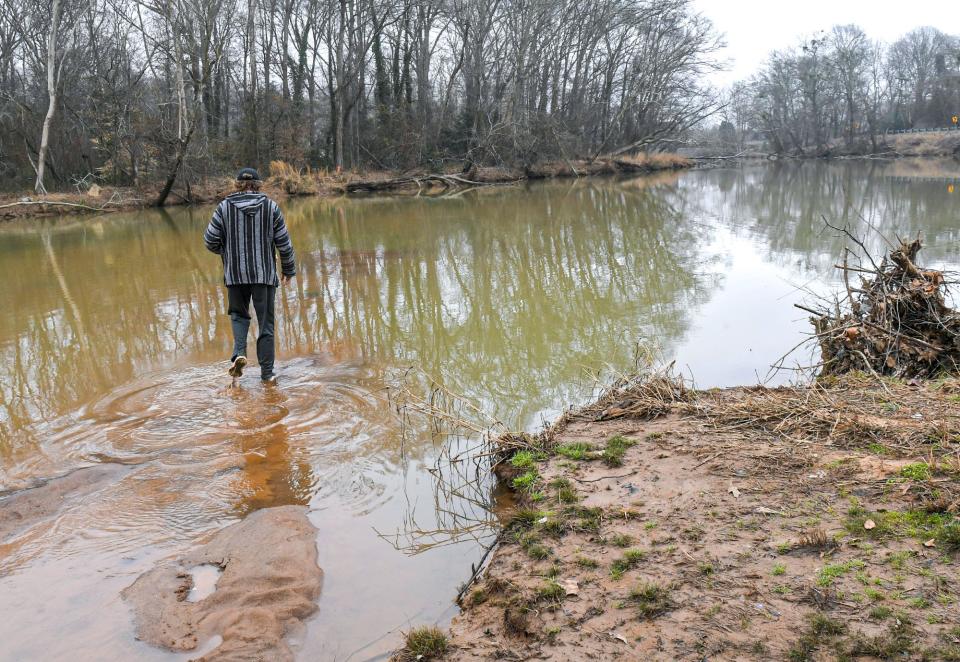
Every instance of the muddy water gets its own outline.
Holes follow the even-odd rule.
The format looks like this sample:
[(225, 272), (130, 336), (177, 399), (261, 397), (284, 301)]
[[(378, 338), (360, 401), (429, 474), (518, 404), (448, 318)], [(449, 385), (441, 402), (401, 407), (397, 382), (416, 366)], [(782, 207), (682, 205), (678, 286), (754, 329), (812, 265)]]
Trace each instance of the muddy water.
[(383, 398), (397, 372), (415, 364), (514, 426), (535, 427), (567, 404), (586, 398), (596, 371), (629, 367), (639, 344), (654, 347), (704, 386), (754, 382), (807, 330), (804, 315), (790, 305), (836, 283), (831, 267), (844, 242), (823, 228), (821, 215), (867, 233), (870, 225), (890, 235), (926, 233), (929, 259), (948, 267), (958, 262), (960, 201), (955, 164), (892, 164), (790, 164), (715, 170), (621, 181), (580, 181), (474, 191), (445, 199), (378, 199), (292, 202), (285, 206), (302, 273), (278, 298), (279, 389), (262, 388), (253, 373), (234, 388), (224, 374), (229, 332), (217, 260), (200, 243), (209, 209), (23, 223), (0, 227), (0, 488), (9, 500), (55, 476), (75, 476), (64, 493), (30, 518), (0, 531), (0, 657), (7, 659), (187, 659), (137, 642), (120, 591), (159, 560), (187, 548), (257, 508), (290, 504), (308, 505), (325, 576), (319, 612), (293, 642), (303, 659), (373, 660), (395, 645), (399, 631), (419, 622), (445, 622), (455, 611), (451, 599), (489, 534), (483, 508), (445, 493), (430, 473), (442, 445), (410, 421), (400, 422)]

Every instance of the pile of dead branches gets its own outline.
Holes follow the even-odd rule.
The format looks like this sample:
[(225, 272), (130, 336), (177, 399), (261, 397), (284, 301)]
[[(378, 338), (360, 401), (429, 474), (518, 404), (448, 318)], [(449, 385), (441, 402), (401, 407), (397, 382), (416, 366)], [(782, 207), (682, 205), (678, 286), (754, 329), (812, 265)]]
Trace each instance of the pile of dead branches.
[[(868, 254), (860, 266), (849, 266), (846, 258), (838, 268), (843, 270), (847, 297), (820, 311), (802, 307), (815, 315), (811, 318), (822, 354), (821, 375), (837, 375), (857, 370), (904, 378), (928, 378), (960, 372), (960, 315), (946, 305), (944, 297), (947, 283), (943, 272), (917, 267), (916, 257), (922, 245), (920, 239), (900, 242), (900, 247), (893, 250), (878, 264)], [(859, 274), (861, 282), (859, 287), (851, 287), (850, 273)]]
[(682, 378), (672, 373), (673, 363), (656, 373), (644, 373), (626, 376), (622, 376), (605, 388), (598, 399), (594, 402), (568, 414), (567, 419), (574, 421), (597, 421), (624, 418), (647, 420), (656, 418), (669, 412), (674, 404), (687, 401), (690, 394)]

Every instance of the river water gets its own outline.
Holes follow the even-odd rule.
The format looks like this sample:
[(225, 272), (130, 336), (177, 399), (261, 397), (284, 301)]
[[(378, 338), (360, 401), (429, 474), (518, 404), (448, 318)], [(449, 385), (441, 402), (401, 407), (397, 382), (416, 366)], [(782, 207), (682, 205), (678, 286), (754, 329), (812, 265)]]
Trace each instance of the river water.
[[(225, 374), (230, 335), (217, 258), (204, 250), (201, 239), (210, 208), (11, 223), (0, 227), (0, 490), (8, 494), (82, 467), (103, 466), (111, 472), (90, 489), (67, 494), (56, 515), (0, 541), (0, 659), (188, 659), (138, 643), (120, 591), (154, 564), (259, 508), (288, 504), (308, 505), (325, 576), (318, 612), (293, 641), (303, 660), (369, 660), (385, 654), (411, 624), (446, 623), (455, 612), (452, 599), (489, 537), (489, 514), (470, 499), (451, 495), (430, 473), (445, 443), (390, 408), (386, 390), (403, 371), (415, 366), (513, 427), (535, 429), (568, 405), (588, 398), (597, 373), (629, 369), (639, 351), (670, 362), (702, 387), (789, 381), (797, 372), (769, 373), (769, 366), (808, 332), (806, 315), (791, 305), (838, 286), (833, 266), (845, 242), (823, 223), (847, 224), (879, 251), (883, 235), (926, 236), (925, 262), (955, 268), (960, 250), (960, 170), (955, 163), (811, 163), (749, 166), (627, 179), (567, 181), (476, 190), (445, 198), (386, 198), (292, 201), (283, 205), (300, 262), (300, 277), (277, 295), (280, 387), (263, 388), (253, 368), (235, 388)], [(811, 363), (811, 351), (800, 351), (786, 365)]]

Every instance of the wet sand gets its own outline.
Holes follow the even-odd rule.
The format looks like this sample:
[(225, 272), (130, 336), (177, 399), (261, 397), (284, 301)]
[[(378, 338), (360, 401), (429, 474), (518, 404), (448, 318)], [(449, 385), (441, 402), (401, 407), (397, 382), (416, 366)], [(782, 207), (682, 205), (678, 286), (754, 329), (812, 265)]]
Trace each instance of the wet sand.
[[(214, 639), (219, 643), (199, 659), (213, 661), (264, 659), (283, 661), (293, 659), (293, 652), (285, 640), (288, 635), (303, 628), (303, 621), (316, 611), (323, 573), (317, 565), (316, 530), (310, 522), (305, 507), (283, 506), (258, 510), (241, 521), (217, 532), (209, 542), (173, 559), (165, 560), (139, 578), (122, 593), (134, 610), (138, 638), (153, 645), (177, 651), (193, 651)], [(190, 600), (196, 568), (219, 568), (221, 574), (202, 598)]]
[(67, 499), (81, 499), (101, 488), (109, 482), (117, 480), (126, 469), (122, 464), (102, 464), (76, 469), (62, 476), (39, 482), (36, 486), (12, 492), (4, 496), (0, 494), (0, 550), (5, 540), (18, 534), (29, 528), (45, 522), (59, 513), (67, 503)]

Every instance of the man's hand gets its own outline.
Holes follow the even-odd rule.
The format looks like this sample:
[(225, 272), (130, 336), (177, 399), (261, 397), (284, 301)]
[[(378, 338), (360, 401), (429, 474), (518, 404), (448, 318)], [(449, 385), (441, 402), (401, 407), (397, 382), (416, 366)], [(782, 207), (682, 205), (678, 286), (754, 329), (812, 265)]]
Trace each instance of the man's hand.
[(281, 275), (280, 279), (281, 285), (286, 285), (290, 283), (293, 277), (294, 276), (284, 275), (286, 274), (282, 275)]

